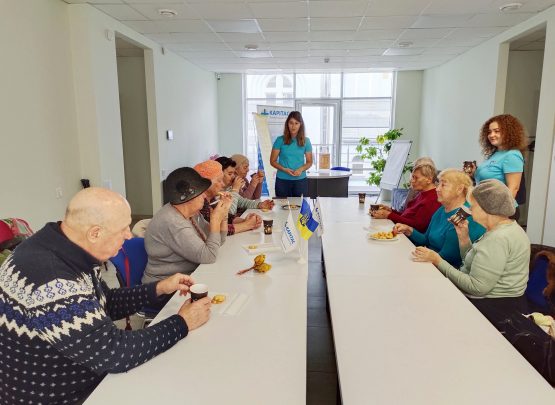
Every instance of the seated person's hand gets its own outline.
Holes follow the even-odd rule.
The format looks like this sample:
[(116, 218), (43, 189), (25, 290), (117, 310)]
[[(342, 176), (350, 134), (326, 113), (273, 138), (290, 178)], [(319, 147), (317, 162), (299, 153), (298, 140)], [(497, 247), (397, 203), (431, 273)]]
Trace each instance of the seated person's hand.
[(258, 206), (259, 209), (264, 209), (269, 210), (273, 209), (274, 205), (274, 201), (272, 200), (266, 200), (259, 203)]
[(211, 214), (211, 219), (214, 218), (220, 222), (226, 219), (227, 221), (228, 214), (231, 204), (233, 200), (232, 196), (228, 193), (222, 193), (219, 201), (212, 211)]
[(233, 182), (232, 186), (232, 190), (235, 192), (239, 192), (244, 185), (245, 183), (244, 179), (242, 177), (236, 176)]
[(262, 180), (262, 178), (257, 175), (259, 174), (255, 173), (251, 176), (251, 185), (258, 185)]
[(469, 235), (468, 220), (464, 219), (459, 222), (456, 226), (454, 226), (456, 232), (459, 239), (464, 238), (469, 238)]
[(437, 266), (441, 260), (441, 256), (436, 252), (432, 250), (425, 247), (420, 246), (415, 249), (412, 253), (413, 261), (418, 262), (429, 262)]
[(393, 228), (392, 232), (394, 233), (392, 234), (401, 234), (401, 233), (407, 236), (409, 236), (412, 234), (413, 230), (413, 228), (405, 224), (397, 223)]
[(165, 279), (158, 282), (156, 286), (156, 292), (157, 296), (173, 293), (178, 290), (180, 295), (186, 295), (189, 291), (189, 287), (194, 284), (194, 280), (188, 275), (186, 275), (179, 273), (177, 273)]
[(260, 180), (262, 180), (265, 176), (265, 174), (263, 170), (258, 170), (257, 174)]
[(380, 219), (387, 219), (389, 215), (390, 211), (380, 208), (380, 209), (373, 211), (370, 212), (370, 213), (373, 218)]
[(205, 297), (197, 301), (193, 302), (188, 300), (182, 305), (178, 312), (179, 315), (184, 319), (187, 324), (189, 331), (193, 330), (201, 326), (209, 320), (210, 314), (211, 301), (209, 297)]
[(262, 223), (262, 218), (258, 215), (254, 213), (251, 213), (246, 216), (245, 221), (249, 226), (251, 229), (255, 229), (259, 227)]

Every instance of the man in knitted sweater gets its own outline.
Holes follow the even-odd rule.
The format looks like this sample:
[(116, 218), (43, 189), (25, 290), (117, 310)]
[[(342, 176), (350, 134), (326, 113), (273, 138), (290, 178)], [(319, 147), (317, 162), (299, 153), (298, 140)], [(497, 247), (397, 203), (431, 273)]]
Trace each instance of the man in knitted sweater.
[(83, 401), (107, 373), (125, 372), (162, 353), (208, 320), (210, 312), (210, 302), (207, 298), (183, 305), (177, 314), (147, 329), (132, 331), (118, 330), (113, 322), (135, 312), (144, 306), (157, 302), (160, 296), (178, 291), (186, 294), (193, 281), (189, 276), (178, 274), (159, 282), (135, 287), (110, 290), (101, 279), (101, 264), (117, 253), (125, 240), (131, 237), (129, 226), (131, 221), (129, 205), (123, 197), (111, 191), (98, 188), (88, 188), (81, 191), (70, 201), (64, 220), (58, 223), (49, 223), (41, 230), (21, 244), (0, 268), (0, 404), (71, 404)]

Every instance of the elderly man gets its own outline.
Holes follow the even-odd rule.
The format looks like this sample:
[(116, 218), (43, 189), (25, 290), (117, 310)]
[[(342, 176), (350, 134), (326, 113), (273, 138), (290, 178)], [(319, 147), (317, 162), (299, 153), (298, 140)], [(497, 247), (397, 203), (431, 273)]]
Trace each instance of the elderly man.
[(159, 282), (135, 287), (109, 290), (101, 278), (101, 263), (115, 255), (125, 240), (131, 237), (129, 226), (131, 221), (129, 205), (123, 197), (111, 191), (98, 188), (88, 188), (77, 193), (69, 203), (64, 220), (59, 223), (49, 223), (33, 236), (22, 243), (0, 268), (0, 400), (1, 404), (16, 403), (77, 403), (86, 397), (107, 373), (125, 372), (162, 353), (208, 320), (210, 312), (210, 302), (207, 298), (183, 305), (177, 314), (147, 329), (135, 331), (118, 330), (111, 319), (120, 319), (139, 310), (142, 306), (156, 302), (159, 296), (175, 292), (186, 293), (193, 282), (189, 276), (179, 274)]

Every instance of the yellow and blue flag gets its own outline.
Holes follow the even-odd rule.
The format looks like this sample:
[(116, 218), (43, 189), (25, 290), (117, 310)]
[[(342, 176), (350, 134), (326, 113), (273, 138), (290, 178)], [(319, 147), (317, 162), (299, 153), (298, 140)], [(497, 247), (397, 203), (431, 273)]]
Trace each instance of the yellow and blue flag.
[(318, 225), (319, 225), (317, 221), (312, 218), (312, 212), (309, 205), (303, 197), (302, 204), (297, 222), (297, 227), (300, 233), (301, 237), (307, 240), (311, 237), (313, 232), (317, 229)]

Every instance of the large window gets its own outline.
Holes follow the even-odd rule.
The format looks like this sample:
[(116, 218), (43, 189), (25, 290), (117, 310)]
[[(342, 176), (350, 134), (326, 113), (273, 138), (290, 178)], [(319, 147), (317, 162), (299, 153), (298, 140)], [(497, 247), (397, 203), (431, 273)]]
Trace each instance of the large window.
[[(307, 135), (311, 138), (317, 165), (319, 147), (325, 147), (332, 152), (332, 164), (355, 169), (353, 175), (365, 176), (368, 170), (356, 155), (355, 149), (361, 137), (374, 138), (391, 128), (394, 72), (368, 72), (360, 73), (284, 74), (246, 75), (246, 109), (247, 116), (246, 153), (252, 163), (257, 161), (257, 138), (252, 115), (256, 110), (256, 105), (273, 105), (294, 107), (302, 112), (307, 128)], [(338, 113), (332, 113), (337, 107)]]

